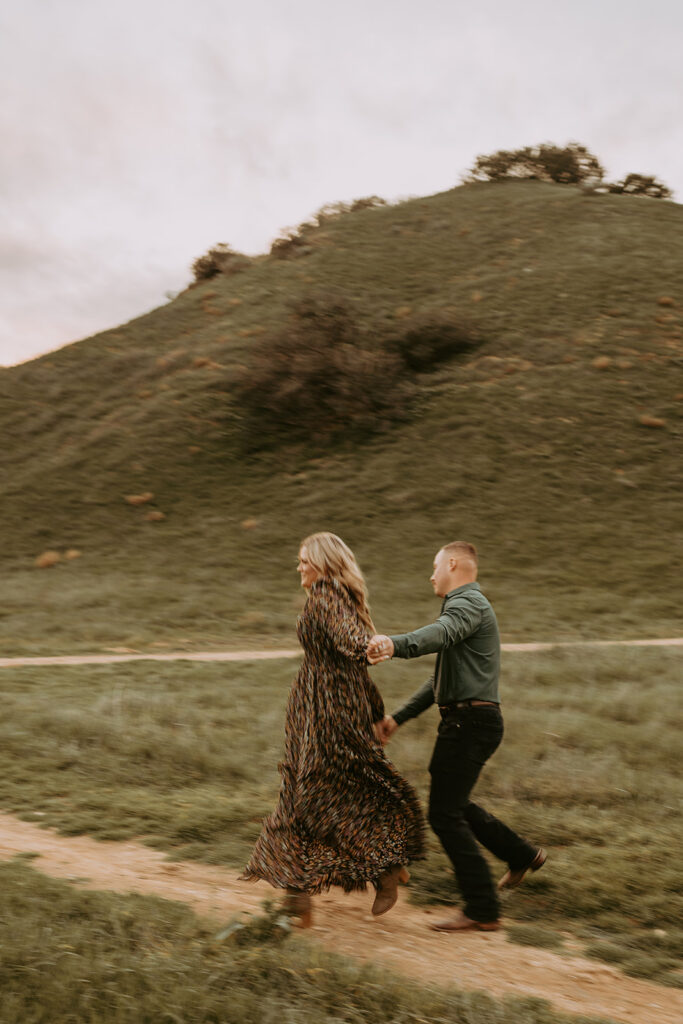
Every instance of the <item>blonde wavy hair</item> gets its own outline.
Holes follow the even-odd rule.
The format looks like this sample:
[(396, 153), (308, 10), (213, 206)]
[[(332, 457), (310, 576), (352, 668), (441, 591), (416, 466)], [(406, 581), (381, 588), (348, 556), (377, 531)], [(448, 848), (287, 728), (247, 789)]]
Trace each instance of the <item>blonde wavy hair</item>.
[(339, 536), (329, 532), (318, 532), (307, 537), (300, 543), (300, 549), (305, 547), (308, 560), (314, 568), (321, 576), (339, 581), (347, 590), (354, 603), (360, 620), (371, 635), (376, 632), (371, 616), (366, 585), (363, 575), (351, 550)]

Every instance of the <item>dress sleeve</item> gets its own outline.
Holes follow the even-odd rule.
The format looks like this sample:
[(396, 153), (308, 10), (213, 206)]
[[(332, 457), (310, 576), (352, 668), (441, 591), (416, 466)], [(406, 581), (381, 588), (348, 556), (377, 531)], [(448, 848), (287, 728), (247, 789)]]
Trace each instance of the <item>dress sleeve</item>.
[(367, 660), (366, 655), (369, 638), (350, 605), (350, 599), (342, 594), (340, 585), (336, 581), (320, 580), (312, 585), (309, 598), (311, 619), (316, 628), (324, 637), (328, 645), (344, 656), (365, 664)]

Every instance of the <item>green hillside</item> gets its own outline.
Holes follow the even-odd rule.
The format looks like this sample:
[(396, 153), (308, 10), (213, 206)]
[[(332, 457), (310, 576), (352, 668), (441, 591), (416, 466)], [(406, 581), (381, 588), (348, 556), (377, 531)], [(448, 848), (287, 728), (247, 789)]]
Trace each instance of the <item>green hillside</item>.
[[(427, 580), (434, 551), (444, 541), (465, 537), (482, 551), (481, 581), (496, 605), (505, 638), (665, 636), (681, 632), (681, 474), (683, 391), (683, 206), (616, 195), (586, 196), (573, 187), (522, 182), (466, 186), (432, 197), (323, 218), (289, 258), (258, 257), (246, 269), (192, 286), (169, 304), (137, 320), (0, 374), (5, 598), (0, 628), (6, 653), (130, 647), (290, 644), (300, 596), (294, 567), (299, 539), (315, 529), (333, 529), (353, 546), (367, 575), (377, 625), (385, 630), (411, 627), (430, 616), (436, 606)], [(286, 325), (292, 300), (331, 293), (349, 300), (371, 339), (423, 312), (440, 311), (473, 324), (484, 340), (478, 349), (421, 378), (418, 402), (402, 424), (363, 440), (318, 448), (299, 444), (245, 456), (233, 384), (255, 343)], [(34, 559), (48, 549), (63, 556), (52, 569), (35, 568)], [(135, 506), (124, 497), (151, 493), (154, 498)]]

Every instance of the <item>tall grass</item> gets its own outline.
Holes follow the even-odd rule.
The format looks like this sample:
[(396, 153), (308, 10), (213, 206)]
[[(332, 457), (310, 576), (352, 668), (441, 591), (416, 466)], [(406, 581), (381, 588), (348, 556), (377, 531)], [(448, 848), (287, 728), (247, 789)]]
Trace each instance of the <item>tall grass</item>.
[(432, 989), (332, 955), (293, 938), (283, 945), (256, 939), (245, 945), (224, 940), (181, 905), (153, 898), (73, 891), (68, 885), (48, 879), (18, 863), (0, 865), (0, 1021), (4, 1024), (179, 1024), (273, 1024), (284, 1021), (290, 1024), (541, 1024), (562, 1024), (568, 1020), (537, 999), (516, 999), (500, 1002), (482, 994)]
[[(681, 656), (672, 650), (611, 650), (508, 655), (505, 659), (503, 697), (507, 737), (477, 786), (478, 798), (532, 841), (550, 849), (547, 866), (506, 897), (503, 913), (511, 919), (553, 929), (572, 928), (635, 971), (674, 981), (672, 958), (680, 954), (682, 899), (677, 869), (680, 712), (676, 710)], [(136, 664), (96, 667), (4, 670), (4, 713), (0, 728), (0, 803), (6, 809), (69, 833), (87, 832), (103, 838), (139, 837), (178, 856), (241, 867), (278, 792), (284, 707), (295, 662), (254, 664)], [(432, 710), (400, 729), (388, 752), (425, 799), (428, 761), (436, 724)], [(449, 865), (433, 839), (428, 860), (415, 866), (411, 894), (420, 902), (452, 902), (458, 899)], [(374, 671), (390, 709), (416, 688), (429, 666), (393, 662)]]

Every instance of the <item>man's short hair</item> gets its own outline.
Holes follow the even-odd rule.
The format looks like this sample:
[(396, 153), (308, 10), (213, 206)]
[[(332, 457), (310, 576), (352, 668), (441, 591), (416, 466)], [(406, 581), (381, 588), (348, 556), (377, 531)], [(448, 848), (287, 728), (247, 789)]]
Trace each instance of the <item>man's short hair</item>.
[(478, 556), (477, 551), (474, 545), (468, 542), (460, 541), (455, 541), (445, 545), (441, 549), (456, 557), (459, 555), (464, 556), (472, 560), (477, 567), (478, 565)]

